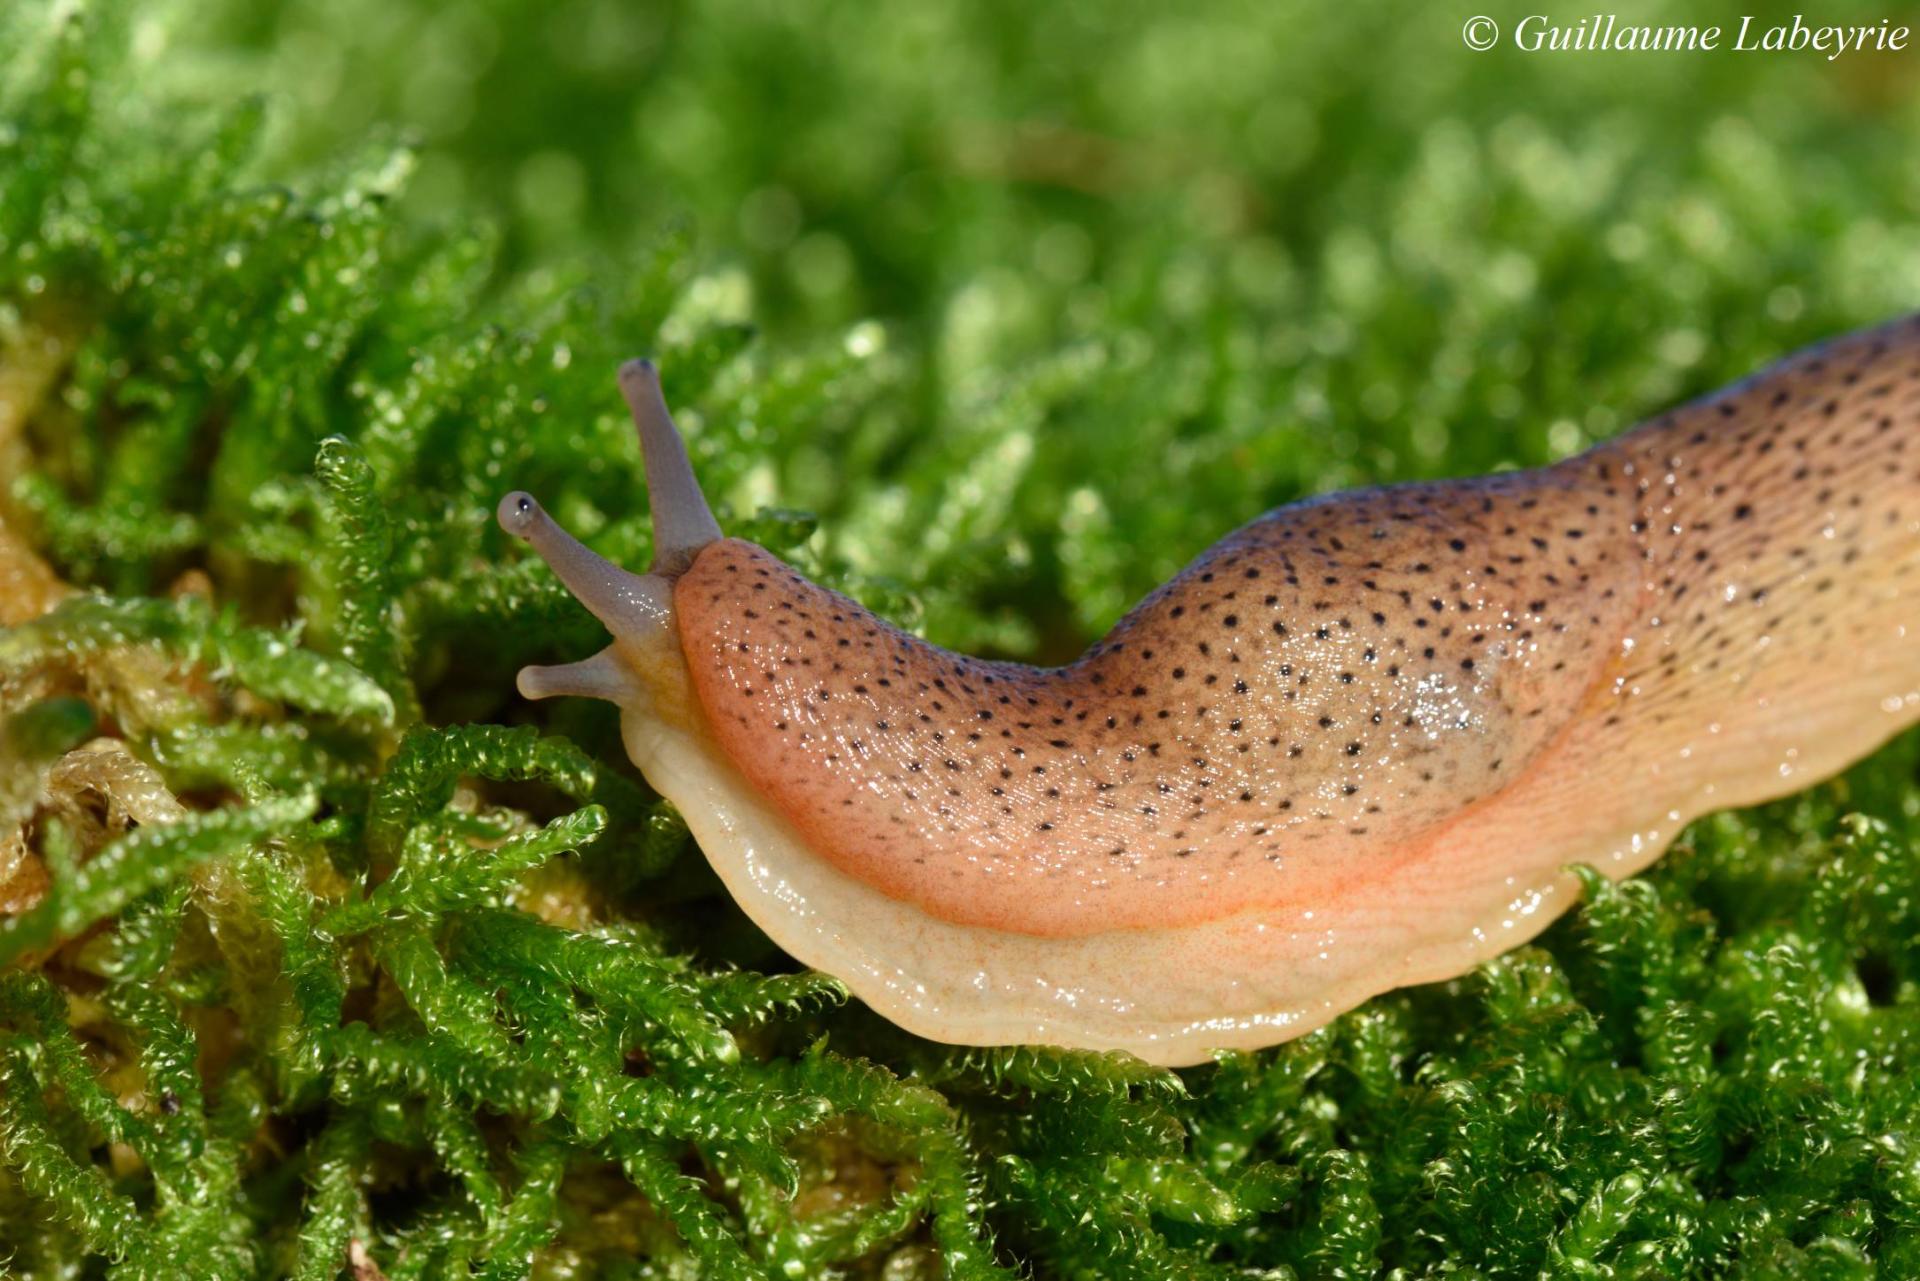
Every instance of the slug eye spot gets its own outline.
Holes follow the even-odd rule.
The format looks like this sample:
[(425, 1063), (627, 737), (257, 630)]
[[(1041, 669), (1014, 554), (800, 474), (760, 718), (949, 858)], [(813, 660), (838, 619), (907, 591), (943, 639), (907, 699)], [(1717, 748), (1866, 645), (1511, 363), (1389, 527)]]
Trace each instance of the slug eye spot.
[(497, 507), (496, 516), (501, 527), (512, 536), (525, 539), (541, 512), (538, 502), (529, 494), (524, 491), (514, 491), (503, 498)]

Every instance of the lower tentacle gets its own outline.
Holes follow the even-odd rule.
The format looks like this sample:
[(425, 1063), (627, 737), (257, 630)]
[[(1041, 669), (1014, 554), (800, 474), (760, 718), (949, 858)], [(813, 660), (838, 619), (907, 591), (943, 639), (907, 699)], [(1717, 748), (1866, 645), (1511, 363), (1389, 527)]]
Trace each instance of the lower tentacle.
[(564, 665), (522, 667), (515, 682), (521, 695), (531, 700), (561, 696), (576, 696), (596, 698), (620, 704), (628, 702), (635, 690), (632, 673), (618, 658), (613, 647), (609, 646), (587, 659)]

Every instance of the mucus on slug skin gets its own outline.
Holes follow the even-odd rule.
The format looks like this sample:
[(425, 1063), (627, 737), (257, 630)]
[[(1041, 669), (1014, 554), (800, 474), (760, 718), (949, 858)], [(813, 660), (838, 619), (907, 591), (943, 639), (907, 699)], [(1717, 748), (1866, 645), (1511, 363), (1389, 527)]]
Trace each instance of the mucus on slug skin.
[(1565, 462), (1530, 472), (1358, 491), (1281, 507), (1230, 534), (1147, 598), (1078, 661), (1055, 670), (970, 660), (908, 636), (751, 544), (724, 537), (704, 501), (649, 364), (630, 361), (619, 377), (640, 431), (657, 539), (651, 571), (633, 575), (581, 547), (523, 493), (502, 500), (501, 525), (532, 544), (614, 638), (585, 662), (521, 672), (527, 697), (580, 694), (617, 702), (631, 758), (680, 811), (732, 895), (774, 940), (910, 1030), (945, 1042), (1121, 1048), (1175, 1066), (1300, 1035), (1382, 990), (1452, 976), (1533, 936), (1574, 901), (1574, 862), (1621, 878), (1653, 862), (1685, 823), (1708, 810), (1759, 802), (1829, 776), (1920, 717), (1920, 318), (1816, 347)]

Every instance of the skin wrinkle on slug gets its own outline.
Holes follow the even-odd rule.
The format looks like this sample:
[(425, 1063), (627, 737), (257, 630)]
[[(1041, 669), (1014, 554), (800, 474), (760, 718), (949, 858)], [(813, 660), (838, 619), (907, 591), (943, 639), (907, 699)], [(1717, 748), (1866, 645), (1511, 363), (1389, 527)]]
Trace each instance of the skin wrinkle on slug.
[(1053, 670), (965, 658), (915, 639), (714, 525), (647, 364), (624, 366), (621, 380), (642, 435), (658, 541), (653, 573), (627, 574), (573, 542), (524, 494), (502, 501), (502, 525), (532, 543), (615, 636), (587, 662), (521, 673), (528, 696), (581, 693), (620, 703), (629, 755), (686, 817), (707, 856), (750, 916), (799, 959), (839, 976), (886, 1017), (936, 1040), (1126, 1048), (1162, 1064), (1286, 1040), (1391, 987), (1452, 976), (1533, 936), (1575, 900), (1567, 865), (1583, 861), (1618, 879), (1650, 864), (1692, 817), (1802, 789), (1920, 719), (1920, 319), (1817, 347), (1569, 460), (1534, 471), (1349, 492), (1285, 506), (1231, 533), (1144, 600), (1078, 661)]

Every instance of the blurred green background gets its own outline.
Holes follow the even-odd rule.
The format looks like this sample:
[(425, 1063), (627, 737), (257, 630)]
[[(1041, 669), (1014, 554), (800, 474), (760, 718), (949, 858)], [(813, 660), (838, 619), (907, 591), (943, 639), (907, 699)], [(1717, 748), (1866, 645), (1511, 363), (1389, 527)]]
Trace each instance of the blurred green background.
[[(998, 335), (1016, 351), (1062, 337), (1093, 309), (1190, 311), (1209, 288), (1237, 288), (1248, 313), (1277, 316), (1296, 310), (1304, 274), (1363, 271), (1353, 236), (1386, 229), (1379, 269), (1434, 272), (1446, 248), (1464, 250), (1497, 229), (1503, 204), (1526, 199), (1608, 216), (1613, 235), (1586, 246), (1515, 243), (1525, 263), (1456, 262), (1456, 270), (1501, 274), (1510, 293), (1545, 290), (1543, 248), (1596, 267), (1654, 252), (1629, 226), (1662, 196), (1681, 204), (1686, 177), (1743, 174), (1767, 199), (1749, 215), (1778, 217), (1872, 178), (1880, 216), (1826, 228), (1866, 256), (1915, 208), (1913, 55), (1528, 53), (1466, 49), (1461, 20), (1484, 10), (1509, 32), (1528, 6), (1386, 3), (772, 3), (631, 4), (615, 0), (447, 5), (370, 0), (195, 3), (171, 37), (194, 55), (171, 63), (217, 94), (250, 84), (276, 95), (274, 156), (292, 172), (393, 125), (425, 144), (408, 208), (428, 219), (488, 212), (504, 222), (514, 263), (594, 245), (625, 249), (684, 216), (715, 258), (739, 264), (753, 284), (757, 316), (795, 333), (876, 314), (936, 328), (958, 308), (1010, 313), (1023, 323)], [(1704, 210), (1674, 207), (1706, 272), (1741, 233)], [(1635, 5), (1620, 22), (1734, 24), (1738, 5)], [(1851, 293), (1860, 283), (1805, 280), (1807, 259), (1782, 256), (1771, 283)], [(1817, 21), (1900, 19), (1898, 10), (1842, 3)]]

